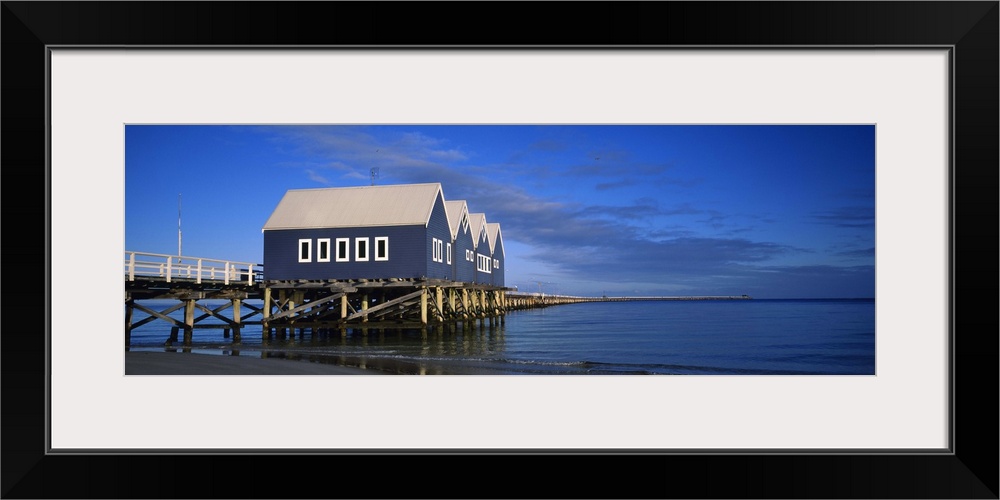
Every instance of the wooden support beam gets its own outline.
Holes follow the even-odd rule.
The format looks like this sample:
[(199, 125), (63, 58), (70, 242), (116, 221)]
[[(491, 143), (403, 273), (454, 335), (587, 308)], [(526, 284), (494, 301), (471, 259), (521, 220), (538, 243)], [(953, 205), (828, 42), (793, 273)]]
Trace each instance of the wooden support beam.
[(426, 325), (428, 321), (427, 320), (427, 288), (422, 288), (420, 292), (421, 293), (420, 298), (421, 298), (420, 302), (421, 324)]
[[(346, 297), (344, 293), (338, 293), (333, 295), (312, 301), (294, 308), (276, 314), (269, 319), (274, 320), (293, 316), (303, 311), (332, 301), (342, 297)], [(342, 306), (343, 308), (343, 301)]]
[(271, 314), (272, 310), (272, 293), (270, 287), (265, 287), (264, 291), (263, 318), (265, 322), (270, 319)]
[(271, 337), (271, 329), (269, 323), (272, 310), (272, 302), (271, 304), (272, 296), (271, 287), (265, 285), (264, 290), (263, 306), (261, 323), (262, 327), (262, 341), (266, 343)]
[(242, 319), (240, 315), (241, 299), (232, 299), (233, 315), (233, 322), (235, 325), (233, 331), (233, 343), (241, 343), (241, 327)]
[[(130, 299), (131, 300), (126, 300), (125, 325), (125, 346), (127, 349), (130, 345), (130, 339), (132, 327), (132, 320), (134, 308), (133, 307), (134, 301)], [(133, 260), (134, 258), (134, 254), (132, 254)]]
[(367, 310), (368, 312), (368, 295), (363, 293), (362, 298), (361, 306), (362, 312), (362, 322), (368, 322)]
[(372, 307), (361, 312), (356, 312), (346, 317), (343, 321), (349, 321), (357, 318), (364, 314), (370, 314), (405, 302), (419, 296), (426, 298), (426, 290), (420, 290)]
[(189, 299), (185, 301), (184, 326), (184, 345), (191, 345), (193, 338), (194, 314), (196, 302), (194, 299)]
[(443, 305), (443, 291), (441, 287), (435, 287), (435, 303), (437, 311), (436, 316), (436, 321), (440, 322), (444, 322)]
[(231, 303), (224, 304), (213, 310), (210, 310), (202, 304), (195, 303), (195, 307), (206, 312), (206, 313), (194, 319), (194, 323), (197, 323), (209, 317), (215, 317), (228, 324), (232, 324), (235, 322), (217, 313), (232, 306)]
[(133, 329), (157, 318), (168, 322), (178, 327), (183, 326), (183, 323), (166, 315), (167, 314), (184, 306), (183, 303), (173, 306), (165, 310), (161, 313), (150, 309), (138, 303), (134, 303), (134, 307), (152, 316), (143, 320), (133, 325)]
[(369, 310), (369, 318), (379, 318), (393, 314), (398, 314), (402, 315), (407, 309), (418, 304), (420, 298), (416, 298), (394, 303), (392, 307), (388, 307), (373, 313), (373, 308)]

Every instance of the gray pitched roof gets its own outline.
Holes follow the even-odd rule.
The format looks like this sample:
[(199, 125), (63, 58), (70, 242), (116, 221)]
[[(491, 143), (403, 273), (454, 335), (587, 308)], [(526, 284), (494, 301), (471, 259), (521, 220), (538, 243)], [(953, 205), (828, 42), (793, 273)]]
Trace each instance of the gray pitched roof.
[(451, 236), (453, 240), (456, 239), (460, 228), (463, 214), (467, 214), (468, 213), (466, 200), (457, 200), (455, 201), (446, 201), (445, 206), (449, 221), (449, 225), (451, 230)]
[(313, 228), (377, 226), (408, 225), (427, 225), (437, 197), (442, 196), (440, 183), (389, 185), (335, 188), (299, 189), (287, 191), (263, 227), (263, 230)]
[(472, 235), (474, 243), (474, 248), (478, 248), (480, 240), (480, 235), (483, 228), (486, 223), (485, 214), (483, 213), (469, 213), (470, 227), (470, 231)]
[(486, 223), (487, 235), (491, 253), (495, 253), (496, 245), (498, 241), (500, 242), (501, 252), (505, 254), (503, 247), (502, 236), (499, 223)]

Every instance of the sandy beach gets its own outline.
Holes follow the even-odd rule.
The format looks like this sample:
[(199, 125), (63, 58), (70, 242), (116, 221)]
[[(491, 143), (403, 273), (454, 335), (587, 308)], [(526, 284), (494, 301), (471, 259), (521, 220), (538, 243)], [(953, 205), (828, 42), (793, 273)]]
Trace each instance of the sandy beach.
[(209, 354), (174, 352), (125, 351), (125, 375), (367, 375), (390, 374), (385, 371), (298, 360), (275, 358), (261, 359), (259, 353), (249, 352), (244, 356), (216, 355)]

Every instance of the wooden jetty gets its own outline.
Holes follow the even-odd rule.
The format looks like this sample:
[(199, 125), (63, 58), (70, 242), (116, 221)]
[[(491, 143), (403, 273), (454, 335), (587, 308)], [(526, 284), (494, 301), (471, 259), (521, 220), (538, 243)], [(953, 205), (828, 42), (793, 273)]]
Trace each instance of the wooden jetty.
[(728, 296), (610, 296), (592, 297), (546, 294), (540, 293), (528, 293), (508, 292), (506, 296), (507, 300), (507, 310), (525, 309), (543, 307), (554, 305), (593, 302), (621, 302), (644, 301), (681, 301), (704, 300), (748, 300), (752, 298), (748, 295)]
[[(257, 299), (261, 297), (260, 278), (260, 266), (251, 263), (183, 256), (138, 252), (125, 252), (125, 346), (131, 345), (131, 331), (155, 320), (166, 321), (172, 325), (168, 343), (178, 342), (178, 331), (183, 330), (183, 343), (190, 346), (194, 328), (223, 328), (226, 339), (233, 332), (233, 342), (240, 343), (242, 327), (258, 323), (250, 319), (263, 313), (263, 309), (244, 302), (249, 299)], [(178, 301), (165, 309), (156, 311), (138, 300), (168, 299)], [(199, 300), (227, 300), (224, 305), (210, 309)], [(183, 308), (183, 321), (172, 318), (168, 314)], [(148, 314), (146, 318), (134, 322), (135, 310)], [(203, 322), (208, 318), (217, 318), (221, 323)], [(232, 308), (230, 317), (223, 315), (224, 310)], [(251, 312), (243, 316), (244, 307)]]
[(379, 279), (377, 280), (271, 281), (262, 283), (265, 307), (262, 322), (265, 338), (274, 333), (280, 338), (297, 330), (302, 334), (306, 330), (340, 330), (343, 335), (348, 327), (361, 328), (363, 332), (369, 328), (418, 328), (439, 325), (447, 325), (454, 330), (460, 323), (464, 329), (478, 324), (481, 328), (487, 321), (491, 327), (503, 323), (506, 310), (505, 288), (437, 279)]
[[(222, 328), (227, 339), (232, 331), (232, 341), (239, 344), (244, 328), (253, 325), (261, 326), (264, 340), (311, 332), (335, 330), (345, 335), (348, 329), (360, 329), (365, 334), (369, 328), (413, 328), (447, 326), (451, 329), (502, 325), (508, 302), (505, 287), (437, 279), (263, 280), (262, 265), (252, 263), (138, 252), (125, 252), (125, 343), (130, 346), (132, 330), (157, 320), (172, 324), (168, 345), (179, 341), (179, 332), (183, 331), (183, 345), (191, 345), (194, 330), (204, 328)], [(177, 302), (164, 309), (156, 311), (139, 301), (152, 299), (167, 299)], [(212, 308), (203, 302), (225, 300), (223, 305)], [(172, 318), (170, 314), (183, 308), (183, 320)], [(146, 318), (134, 322), (136, 311), (148, 314)], [(246, 300), (262, 300), (262, 307), (257, 307)], [(220, 321), (213, 323), (205, 322), (209, 317)]]
[[(191, 345), (195, 329), (223, 329), (224, 338), (231, 338), (234, 344), (241, 343), (243, 331), (250, 326), (261, 326), (262, 340), (314, 333), (359, 331), (364, 335), (371, 329), (404, 328), (445, 328), (454, 331), (503, 325), (508, 311), (587, 302), (659, 301), (680, 300), (747, 300), (748, 296), (587, 297), (517, 292), (505, 287), (437, 279), (263, 280), (263, 265), (253, 263), (139, 252), (125, 252), (125, 346), (130, 346), (132, 330), (158, 320), (171, 323), (171, 333), (164, 343)], [(151, 298), (174, 302), (162, 310), (154, 309), (142, 302)], [(175, 319), (170, 314), (182, 309), (183, 320)], [(141, 320), (135, 321), (137, 311), (148, 315)], [(260, 308), (247, 300), (264, 301)], [(213, 317), (217, 322), (206, 322)]]

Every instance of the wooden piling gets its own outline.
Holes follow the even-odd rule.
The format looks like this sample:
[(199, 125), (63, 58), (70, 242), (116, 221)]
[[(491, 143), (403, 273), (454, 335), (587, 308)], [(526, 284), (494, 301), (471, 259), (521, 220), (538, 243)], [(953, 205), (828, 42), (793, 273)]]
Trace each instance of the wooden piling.
[(185, 299), (184, 322), (184, 339), (183, 341), (184, 345), (191, 345), (193, 338), (194, 317), (195, 307), (195, 299)]
[(427, 325), (428, 321), (427, 312), (427, 291), (426, 287), (421, 288), (420, 303), (420, 316), (421, 324)]
[(269, 324), (271, 313), (271, 287), (264, 287), (264, 294), (262, 316), (262, 340), (265, 342), (271, 338), (271, 330)]
[(125, 324), (125, 346), (127, 349), (130, 345), (130, 339), (132, 326), (132, 322), (134, 307), (134, 301), (130, 299), (126, 299)]
[(443, 305), (443, 291), (441, 287), (435, 287), (435, 304), (437, 308), (436, 317), (436, 321), (440, 322), (444, 322)]
[(368, 316), (366, 312), (368, 309), (368, 295), (363, 293), (362, 298), (361, 306), (362, 312), (362, 322), (367, 324), (368, 320)]
[(241, 299), (232, 299), (233, 315), (233, 319), (235, 324), (233, 328), (233, 342), (237, 343), (241, 343)]

